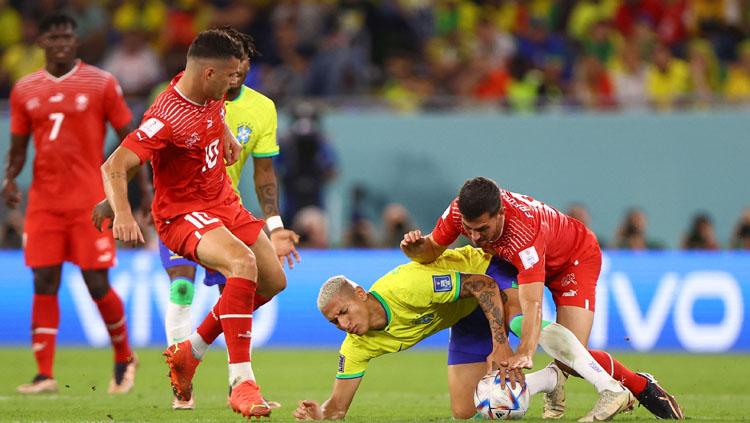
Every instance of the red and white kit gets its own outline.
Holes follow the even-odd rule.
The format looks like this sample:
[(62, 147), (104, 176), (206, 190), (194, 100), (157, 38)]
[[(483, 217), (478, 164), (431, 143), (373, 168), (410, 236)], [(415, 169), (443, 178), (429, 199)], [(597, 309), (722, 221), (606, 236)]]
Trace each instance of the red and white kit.
[[(582, 223), (531, 197), (501, 190), (501, 199), (505, 215), (503, 232), (499, 239), (492, 243), (492, 247), (497, 255), (514, 265), (518, 271), (518, 284), (544, 281), (552, 293), (556, 305), (571, 305), (594, 311), (596, 286), (601, 267), (601, 251), (595, 235)], [(461, 217), (456, 198), (438, 220), (431, 236), (438, 244), (447, 246), (456, 240), (460, 234), (467, 235), (461, 221)]]

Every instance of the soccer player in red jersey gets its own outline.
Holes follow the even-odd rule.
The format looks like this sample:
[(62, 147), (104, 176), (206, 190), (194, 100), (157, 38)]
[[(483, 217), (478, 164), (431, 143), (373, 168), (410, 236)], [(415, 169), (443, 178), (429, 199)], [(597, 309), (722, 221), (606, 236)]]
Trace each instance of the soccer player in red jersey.
[(35, 152), (32, 183), (29, 194), (24, 234), (25, 262), (33, 270), (34, 292), (32, 307), (32, 346), (38, 367), (37, 374), (31, 383), (19, 386), (18, 391), (27, 394), (57, 391), (57, 383), (53, 377), (53, 367), (56, 337), (60, 320), (57, 294), (60, 286), (62, 263), (67, 260), (80, 267), (89, 292), (96, 303), (109, 332), (115, 354), (115, 372), (109, 387), (109, 393), (127, 393), (133, 386), (137, 361), (129, 346), (123, 302), (109, 285), (108, 270), (115, 263), (115, 247), (111, 232), (100, 233), (94, 229), (89, 220), (90, 209), (104, 194), (98, 174), (108, 121), (122, 138), (132, 130), (132, 115), (124, 100), (118, 83), (112, 75), (77, 59), (76, 22), (68, 16), (58, 14), (45, 17), (40, 23), (40, 45), (45, 49), (46, 67), (25, 77), (13, 86), (10, 98), (11, 145), (2, 193), (9, 207), (17, 207), (22, 198), (15, 180), (25, 164), (29, 139), (33, 136)]
[[(541, 305), (545, 284), (551, 292), (557, 309), (557, 322), (572, 331), (583, 345), (587, 345), (594, 318), (596, 286), (601, 266), (601, 251), (595, 235), (580, 222), (533, 198), (500, 189), (494, 181), (481, 177), (466, 181), (457, 197), (439, 219), (431, 234), (424, 236), (418, 231), (407, 233), (401, 244), (402, 251), (413, 260), (424, 263), (433, 262), (460, 235), (466, 236), (477, 246), (509, 262), (517, 269), (518, 293), (523, 316), (520, 344), (508, 363), (510, 368), (531, 368), (533, 355), (537, 348), (541, 327)], [(606, 351), (588, 350), (598, 363), (616, 379), (621, 381), (649, 411), (660, 418), (681, 419), (683, 415), (675, 399), (656, 383), (652, 376), (633, 372), (613, 358)], [(564, 390), (560, 390), (545, 396), (544, 418), (561, 418), (565, 410)]]
[(143, 236), (131, 212), (126, 189), (127, 179), (146, 159), (151, 161), (154, 175), (155, 197), (152, 213), (159, 237), (170, 250), (181, 256), (222, 273), (226, 278), (226, 285), (219, 300), (195, 333), (186, 340), (171, 346), (165, 351), (173, 389), (180, 400), (189, 401), (192, 395), (191, 382), (195, 370), (207, 348), (223, 331), (226, 339), (232, 388), (230, 403), (233, 410), (245, 416), (268, 416), (272, 410), (263, 399), (255, 379), (250, 361), (250, 350), (253, 309), (285, 288), (286, 282), (276, 252), (262, 229), (264, 221), (256, 218), (242, 206), (227, 174), (226, 167), (236, 161), (242, 148), (224, 123), (224, 98), (232, 79), (238, 71), (244, 52), (239, 42), (220, 29), (200, 32), (189, 48), (186, 68), (158, 98), (147, 111), (139, 128), (128, 136), (101, 168), (107, 199), (114, 212), (113, 229), (115, 238), (127, 242), (143, 242)]

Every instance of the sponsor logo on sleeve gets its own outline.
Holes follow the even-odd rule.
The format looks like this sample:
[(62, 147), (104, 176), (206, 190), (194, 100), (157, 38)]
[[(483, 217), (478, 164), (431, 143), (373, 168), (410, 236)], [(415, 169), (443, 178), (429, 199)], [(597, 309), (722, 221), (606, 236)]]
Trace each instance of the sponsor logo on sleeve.
[(159, 120), (155, 118), (150, 118), (142, 123), (139, 129), (142, 132), (149, 138), (152, 138), (156, 134), (164, 127), (164, 123)]
[(345, 364), (346, 358), (343, 354), (340, 354), (338, 362), (338, 371), (339, 373), (343, 373), (345, 368)]
[(433, 280), (434, 292), (449, 292), (453, 289), (452, 279), (450, 275), (434, 275)]
[(537, 263), (539, 262), (539, 257), (535, 248), (533, 246), (519, 252), (519, 256), (524, 267), (527, 270), (533, 267)]

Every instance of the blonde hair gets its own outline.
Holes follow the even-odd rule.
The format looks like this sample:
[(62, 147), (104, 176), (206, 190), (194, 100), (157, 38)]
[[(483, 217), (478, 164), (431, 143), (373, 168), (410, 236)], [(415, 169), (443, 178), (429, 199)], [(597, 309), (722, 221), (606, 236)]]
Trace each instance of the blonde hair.
[(317, 300), (317, 305), (320, 311), (336, 296), (342, 293), (345, 289), (349, 288), (353, 291), (358, 285), (341, 274), (330, 278), (324, 282), (320, 289)]

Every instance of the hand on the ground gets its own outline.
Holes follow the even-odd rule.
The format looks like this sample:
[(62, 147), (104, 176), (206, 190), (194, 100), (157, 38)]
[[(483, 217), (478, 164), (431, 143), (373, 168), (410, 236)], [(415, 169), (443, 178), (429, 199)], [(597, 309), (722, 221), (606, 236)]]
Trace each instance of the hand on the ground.
[(293, 416), (298, 420), (323, 420), (323, 415), (322, 410), (317, 402), (310, 400), (304, 400), (299, 402), (298, 408), (293, 412)]

